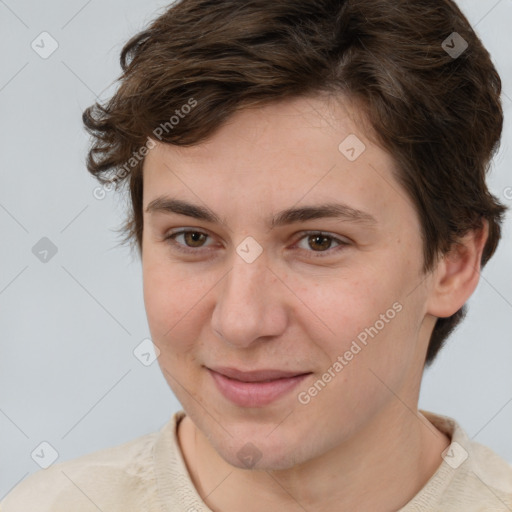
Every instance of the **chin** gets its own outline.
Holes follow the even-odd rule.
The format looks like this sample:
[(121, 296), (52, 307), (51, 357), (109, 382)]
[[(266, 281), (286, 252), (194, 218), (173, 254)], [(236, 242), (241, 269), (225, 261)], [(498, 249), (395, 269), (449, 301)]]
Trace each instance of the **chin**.
[[(218, 403), (210, 402), (210, 414), (205, 414), (203, 409), (183, 397), (184, 409), (199, 431), (222, 459), (231, 466), (242, 469), (265, 470), (269, 471), (287, 470), (321, 455), (323, 447), (328, 450), (327, 446), (318, 445), (317, 426), (314, 422), (310, 425), (304, 423), (304, 415), (290, 414), (277, 409), (240, 412), (233, 416), (231, 411), (227, 411)], [(304, 412), (298, 408), (299, 414)]]
[[(239, 428), (236, 436), (222, 435), (212, 435), (208, 438), (210, 443), (221, 458), (230, 465), (240, 469), (274, 471), (290, 469), (306, 461), (310, 458), (304, 451), (305, 447), (304, 442), (295, 432), (291, 433), (283, 429), (278, 436), (275, 431), (269, 436), (273, 429), (266, 427), (260, 427), (256, 431), (255, 427), (247, 429)], [(309, 449), (314, 448), (309, 444)], [(311, 458), (316, 455), (311, 454)]]
[[(218, 454), (230, 465), (240, 469), (262, 471), (278, 471), (291, 469), (308, 459), (303, 460), (297, 452), (296, 447), (289, 445), (279, 450), (275, 446), (269, 445), (257, 448), (249, 442), (241, 447), (237, 446), (235, 450), (231, 448), (225, 449), (214, 447)], [(253, 460), (248, 459), (252, 454)]]

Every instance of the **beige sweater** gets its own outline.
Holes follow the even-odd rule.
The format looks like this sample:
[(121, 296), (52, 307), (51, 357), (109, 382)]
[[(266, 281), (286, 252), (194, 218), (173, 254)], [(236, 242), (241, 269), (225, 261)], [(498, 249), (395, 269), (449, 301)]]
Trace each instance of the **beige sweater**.
[[(188, 473), (177, 440), (177, 426), (185, 413), (179, 410), (160, 431), (145, 435), (129, 442), (68, 461), (57, 463), (28, 477), (15, 487), (0, 504), (0, 512), (211, 512), (197, 492)], [(455, 421), (450, 418), (421, 411), (430, 421), (451, 438), (452, 442), (441, 465), (424, 487), (400, 512), (436, 512), (512, 512), (512, 467), (490, 449), (471, 440)]]

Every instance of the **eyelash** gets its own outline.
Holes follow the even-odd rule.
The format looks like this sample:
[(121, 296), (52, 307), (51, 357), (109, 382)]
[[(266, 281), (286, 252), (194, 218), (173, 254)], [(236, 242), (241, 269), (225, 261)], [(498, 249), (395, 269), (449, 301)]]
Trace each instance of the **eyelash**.
[[(324, 251), (310, 251), (303, 249), (301, 250), (311, 253), (313, 258), (330, 256), (347, 246), (351, 244), (331, 235), (320, 231), (306, 231), (295, 244), (308, 237), (314, 235), (326, 237), (339, 244), (337, 247), (328, 249)], [(175, 237), (188, 233), (198, 233), (209, 237), (208, 234), (196, 229), (185, 229), (170, 234), (163, 239), (179, 251), (188, 254), (197, 254), (202, 248), (193, 249), (186, 246), (175, 241)]]

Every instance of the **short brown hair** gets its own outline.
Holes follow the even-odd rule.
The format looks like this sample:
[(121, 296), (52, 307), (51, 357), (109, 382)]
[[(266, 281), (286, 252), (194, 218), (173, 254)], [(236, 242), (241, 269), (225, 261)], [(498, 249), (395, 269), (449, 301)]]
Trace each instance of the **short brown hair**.
[[(130, 39), (122, 49), (120, 85), (111, 99), (103, 105), (97, 102), (83, 112), (83, 121), (93, 140), (87, 159), (87, 169), (102, 182), (129, 182), (131, 210), (122, 228), (126, 241), (134, 242), (142, 255), (142, 165), (140, 150), (150, 138), (177, 145), (195, 145), (210, 136), (238, 109), (266, 104), (292, 97), (327, 92), (358, 100), (381, 146), (390, 152), (397, 165), (397, 179), (415, 204), (422, 226), (424, 262), (423, 270), (426, 274), (463, 234), (481, 227), (483, 218), (489, 222), (489, 235), (481, 260), (482, 268), (496, 250), (501, 234), (501, 224), (506, 208), (488, 190), (485, 177), (500, 140), (504, 116), (500, 101), (501, 81), (489, 55), (460, 9), (449, 0), (181, 0), (171, 5), (144, 30)], [(466, 314), (466, 304), (452, 316), (436, 320), (425, 362), (430, 365), (446, 339)], [(456, 43), (465, 50), (459, 56), (447, 53)], [(192, 101), (196, 102), (194, 108), (181, 109)]]

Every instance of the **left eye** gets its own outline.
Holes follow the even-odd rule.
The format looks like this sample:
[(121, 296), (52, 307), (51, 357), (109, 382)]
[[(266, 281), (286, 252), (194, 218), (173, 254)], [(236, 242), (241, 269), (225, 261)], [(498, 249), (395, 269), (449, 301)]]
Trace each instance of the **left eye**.
[(348, 242), (343, 241), (338, 238), (331, 235), (319, 232), (316, 232), (307, 234), (300, 239), (299, 242), (306, 241), (309, 248), (314, 249), (312, 252), (319, 252), (321, 253), (328, 252), (331, 248), (333, 242), (338, 245), (332, 249), (337, 250), (340, 246), (349, 245)]

